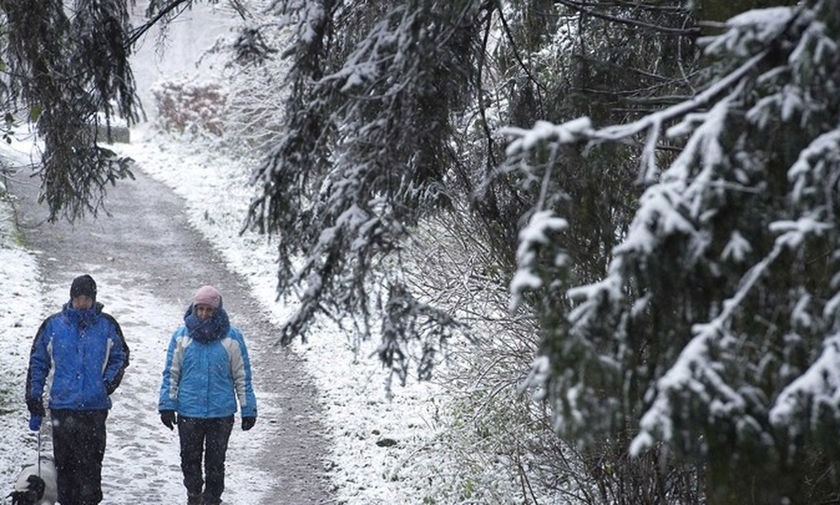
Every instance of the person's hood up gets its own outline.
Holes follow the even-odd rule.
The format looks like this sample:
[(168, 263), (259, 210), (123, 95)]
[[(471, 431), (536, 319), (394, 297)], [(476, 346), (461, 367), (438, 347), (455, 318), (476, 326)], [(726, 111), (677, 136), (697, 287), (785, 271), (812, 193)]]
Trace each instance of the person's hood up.
[(96, 319), (102, 312), (104, 304), (96, 301), (91, 308), (82, 310), (72, 308), (72, 301), (69, 301), (62, 306), (62, 311), (63, 316), (73, 323), (77, 324), (84, 324), (88, 325), (94, 322)]

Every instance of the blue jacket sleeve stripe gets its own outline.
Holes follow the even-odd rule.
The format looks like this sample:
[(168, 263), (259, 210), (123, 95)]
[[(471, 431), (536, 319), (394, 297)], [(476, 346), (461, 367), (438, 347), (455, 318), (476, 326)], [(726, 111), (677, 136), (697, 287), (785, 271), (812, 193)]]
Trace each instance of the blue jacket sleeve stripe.
[(232, 332), (238, 345), (240, 353), (241, 365), (238, 370), (234, 370), (234, 379), (240, 404), (242, 417), (257, 417), (257, 411), (256, 398), (252, 387), (250, 361), (243, 336), (238, 332)]
[(176, 331), (172, 336), (168, 348), (159, 398), (158, 410), (177, 410), (176, 402), (171, 393), (173, 386), (172, 381), (175, 381), (174, 387), (177, 392), (178, 373), (174, 378), (171, 374), (174, 354), (177, 343), (177, 338), (178, 332)]

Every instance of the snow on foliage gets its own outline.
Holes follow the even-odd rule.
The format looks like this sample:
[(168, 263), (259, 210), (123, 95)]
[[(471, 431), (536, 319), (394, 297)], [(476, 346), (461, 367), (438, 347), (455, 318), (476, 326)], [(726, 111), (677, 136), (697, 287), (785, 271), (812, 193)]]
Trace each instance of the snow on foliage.
[(743, 57), (754, 53), (756, 47), (763, 48), (770, 44), (786, 30), (788, 24), (798, 13), (797, 9), (790, 7), (776, 7), (764, 9), (747, 11), (728, 20), (726, 24), (728, 30), (722, 35), (705, 39), (706, 49), (707, 54), (715, 54), (730, 53), (736, 56)]
[[(40, 198), (49, 206), (51, 221), (64, 216), (71, 220), (99, 210), (108, 184), (131, 176), (129, 161), (98, 145), (102, 140), (98, 126), (110, 127), (111, 117), (121, 117), (130, 122), (138, 120), (133, 74), (126, 60), (130, 52), (128, 12), (126, 2), (110, 1), (74, 2), (72, 10), (63, 2), (47, 0), (11, 0), (3, 4), (4, 37), (2, 61), (7, 72), (0, 90), (5, 101), (7, 122), (21, 110), (36, 126), (45, 146), (38, 172), (41, 184)], [(98, 121), (103, 113), (105, 118), (104, 126)]]
[[(840, 84), (838, 44), (840, 5), (824, 0), (743, 13), (729, 20), (723, 33), (701, 39), (710, 60), (699, 79), (696, 96), (626, 124), (591, 128), (585, 118), (557, 125), (540, 122), (530, 130), (510, 129), (509, 164), (527, 178), (539, 151), (573, 143), (593, 145), (644, 136), (639, 179), (648, 185), (639, 201), (635, 217), (617, 247), (602, 279), (567, 290), (576, 305), (565, 312), (566, 329), (547, 335), (532, 378), (553, 401), (560, 430), (587, 445), (634, 424), (637, 428), (629, 451), (636, 456), (664, 442), (678, 454), (707, 459), (712, 473), (740, 462), (739, 473), (754, 465), (768, 476), (840, 448), (822, 436), (840, 421), (837, 332), (838, 190), (840, 175)], [(670, 158), (658, 150), (665, 136), (672, 142), (683, 139), (668, 168), (660, 173), (656, 164)], [(553, 279), (527, 279), (522, 283), (537, 289)], [(792, 492), (779, 482), (772, 492)]]
[(158, 110), (159, 126), (168, 131), (176, 133), (182, 133), (186, 131), (196, 131), (220, 137), (224, 134), (222, 116), (226, 98), (219, 84), (211, 82), (199, 83), (189, 81), (185, 79), (177, 79), (156, 84), (151, 90)]
[(535, 213), (529, 221), (528, 225), (521, 230), (519, 236), (519, 246), (516, 254), (518, 267), (510, 284), (510, 290), (512, 294), (511, 307), (517, 307), (521, 301), (521, 296), (525, 290), (539, 288), (542, 284), (542, 280), (531, 270), (537, 258), (537, 251), (540, 245), (549, 243), (549, 232), (560, 231), (567, 227), (567, 220), (553, 216), (553, 212), (549, 210), (544, 210)]
[[(353, 316), (356, 339), (370, 338), (374, 315), (379, 317), (383, 329), (380, 355), (404, 382), (406, 367), (413, 359), (407, 349), (411, 341), (423, 342), (416, 364), (419, 376), (428, 375), (429, 363), (458, 325), (448, 315), (412, 295), (397, 270), (378, 266), (399, 265), (401, 243), (421, 220), (449, 203), (449, 195), (443, 191), (447, 147), (436, 140), (451, 129), (448, 110), (462, 106), (463, 88), (470, 83), (448, 77), (458, 75), (471, 55), (460, 46), (480, 6), (474, 1), (465, 8), (437, 2), (399, 3), (371, 11), (352, 2), (340, 3), (326, 12), (318, 1), (276, 3), (277, 9), (292, 29), (286, 54), (289, 59), (287, 110), (267, 160), (255, 171), (254, 182), (263, 188), (263, 195), (253, 200), (248, 224), (257, 230), (279, 234), (279, 292), (298, 292), (301, 303), (284, 328), (283, 341), (306, 337), (316, 315)], [(359, 28), (352, 30), (336, 29), (337, 24)], [(304, 258), (292, 265), (292, 257)]]
[(576, 119), (560, 125), (555, 125), (546, 121), (538, 121), (532, 129), (525, 129), (514, 127), (502, 128), (501, 133), (514, 137), (505, 151), (508, 156), (513, 156), (519, 152), (531, 150), (540, 143), (547, 142), (569, 143), (585, 138), (586, 133), (592, 131), (591, 119), (585, 117)]
[[(769, 413), (769, 420), (778, 431), (787, 432), (791, 440), (804, 436), (809, 429), (817, 429), (816, 422), (826, 409), (832, 418), (840, 417), (838, 410), (840, 403), (840, 335), (835, 334), (826, 339), (822, 352), (814, 363), (801, 375), (781, 391)], [(807, 413), (812, 424), (804, 426), (795, 418), (803, 413)]]

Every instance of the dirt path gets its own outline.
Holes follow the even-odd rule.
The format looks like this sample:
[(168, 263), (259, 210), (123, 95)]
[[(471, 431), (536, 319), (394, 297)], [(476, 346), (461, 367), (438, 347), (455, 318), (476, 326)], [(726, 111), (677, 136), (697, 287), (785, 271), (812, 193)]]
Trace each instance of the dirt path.
[(316, 390), (295, 353), (274, 345), (275, 330), (243, 280), (228, 271), (218, 254), (187, 222), (180, 200), (169, 189), (138, 171), (136, 181), (121, 182), (109, 191), (105, 206), (111, 215), (102, 214), (96, 219), (86, 219), (73, 226), (66, 223), (46, 224), (47, 209), (36, 204), (37, 180), (20, 175), (11, 182), (11, 192), (21, 197), (17, 205), (20, 223), (30, 245), (38, 256), (47, 298), (57, 311), (67, 299), (71, 279), (82, 273), (91, 273), (99, 285), (99, 299), (121, 324), (132, 351), (132, 360), (122, 387), (114, 394), (114, 406), (108, 420), (108, 446), (103, 474), (104, 504), (168, 504), (185, 502), (177, 453), (177, 436), (159, 424), (156, 407), (161, 370), (169, 337), (178, 324), (195, 288), (209, 282), (219, 287), (233, 325), (240, 327), (249, 345), (260, 414), (257, 426), (246, 434), (235, 428), (228, 455), (225, 503), (236, 505), (278, 504), (303, 505), (332, 503), (322, 461), (326, 448)]

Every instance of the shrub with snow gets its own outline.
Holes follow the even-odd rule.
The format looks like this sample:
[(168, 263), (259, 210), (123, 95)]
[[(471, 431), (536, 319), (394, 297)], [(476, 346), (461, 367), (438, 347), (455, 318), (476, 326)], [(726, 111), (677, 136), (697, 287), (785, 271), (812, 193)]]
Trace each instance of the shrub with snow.
[(181, 133), (188, 132), (196, 134), (206, 134), (220, 138), (224, 134), (223, 117), (228, 95), (220, 84), (212, 82), (193, 82), (182, 79), (176, 79), (158, 83), (152, 90), (155, 103), (158, 110), (158, 126), (164, 130), (173, 133)]

